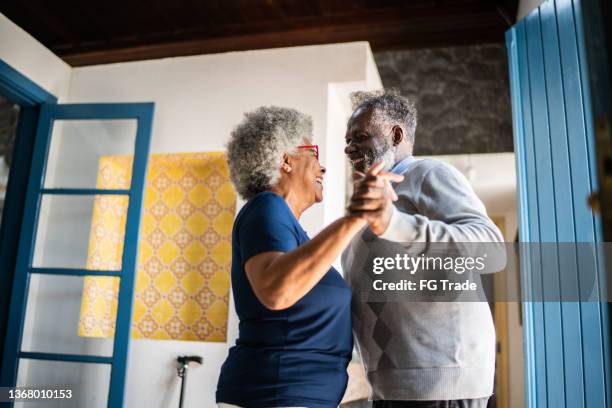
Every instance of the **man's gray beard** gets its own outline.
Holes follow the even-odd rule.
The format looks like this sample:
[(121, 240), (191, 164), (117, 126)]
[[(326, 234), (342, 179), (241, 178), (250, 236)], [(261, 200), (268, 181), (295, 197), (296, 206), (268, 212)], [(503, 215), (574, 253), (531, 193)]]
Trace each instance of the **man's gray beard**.
[(365, 162), (366, 166), (365, 171), (367, 171), (374, 163), (384, 162), (383, 171), (388, 171), (392, 168), (395, 163), (395, 154), (392, 149), (391, 145), (385, 145), (381, 151), (375, 153), (371, 156), (367, 154), (365, 156)]

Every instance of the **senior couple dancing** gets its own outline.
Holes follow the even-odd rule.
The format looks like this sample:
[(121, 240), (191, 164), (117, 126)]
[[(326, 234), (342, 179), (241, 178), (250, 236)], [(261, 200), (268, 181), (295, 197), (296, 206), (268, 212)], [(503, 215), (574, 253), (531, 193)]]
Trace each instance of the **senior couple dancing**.
[[(263, 107), (249, 113), (233, 131), (227, 149), (231, 179), (238, 193), (247, 201), (234, 222), (232, 241), (232, 289), (239, 322), (239, 335), (221, 369), (216, 396), (217, 403), (223, 408), (338, 407), (347, 385), (347, 367), (353, 351), (353, 334), (372, 388), (373, 407), (485, 407), (494, 387), (495, 334), (490, 310), (485, 302), (370, 302), (350, 294), (363, 276), (363, 268), (352, 268), (355, 255), (389, 243), (498, 242), (504, 240), (465, 178), (456, 169), (432, 159), (416, 160), (412, 155), (417, 117), (413, 103), (395, 91), (358, 92), (352, 95), (354, 111), (347, 124), (345, 152), (355, 171), (355, 188), (346, 214), (309, 239), (298, 221), (305, 210), (323, 200), (323, 180), (327, 170), (318, 161), (318, 149), (313, 143), (311, 118), (291, 108)], [(346, 281), (331, 264), (341, 255)]]

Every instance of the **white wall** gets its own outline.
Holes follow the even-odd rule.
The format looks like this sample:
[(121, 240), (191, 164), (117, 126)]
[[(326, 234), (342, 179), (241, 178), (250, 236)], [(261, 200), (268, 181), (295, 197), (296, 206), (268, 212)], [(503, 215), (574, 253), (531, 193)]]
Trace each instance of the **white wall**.
[(68, 91), (71, 71), (71, 67), (37, 41), (31, 36), (0, 13), (0, 59), (20, 72), (46, 90), (57, 97), (60, 101), (63, 100)]
[(548, 1), (546, 0), (520, 0), (519, 3), (517, 14), (517, 20), (519, 20), (523, 18), (533, 10), (538, 7), (545, 1)]

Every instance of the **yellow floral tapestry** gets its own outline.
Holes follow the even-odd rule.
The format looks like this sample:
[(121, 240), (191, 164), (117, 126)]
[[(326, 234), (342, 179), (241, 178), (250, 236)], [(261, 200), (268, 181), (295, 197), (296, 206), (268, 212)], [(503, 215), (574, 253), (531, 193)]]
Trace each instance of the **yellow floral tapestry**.
[[(230, 182), (227, 164), (223, 153), (158, 154), (150, 156), (149, 160), (139, 241), (132, 328), (132, 338), (193, 340), (217, 342), (224, 342), (226, 338), (229, 296), (231, 253), (231, 233), (236, 203), (236, 194)], [(94, 270), (120, 270), (123, 247), (124, 229), (128, 202), (125, 196), (100, 195), (95, 196), (89, 242), (87, 268)], [(119, 278), (88, 276), (84, 282), (78, 335), (92, 337), (113, 337), (115, 326)], [(97, 188), (129, 189), (132, 161), (132, 156), (105, 156), (100, 159)]]

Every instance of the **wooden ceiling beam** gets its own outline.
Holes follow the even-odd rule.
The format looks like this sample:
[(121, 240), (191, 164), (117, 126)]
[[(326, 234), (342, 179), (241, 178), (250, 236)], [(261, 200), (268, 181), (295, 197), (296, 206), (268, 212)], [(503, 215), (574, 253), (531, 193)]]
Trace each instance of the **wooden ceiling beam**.
[(361, 41), (369, 41), (374, 50), (380, 50), (396, 48), (417, 48), (503, 41), (504, 29), (492, 24), (487, 26), (466, 26), (460, 30), (438, 31), (415, 31), (413, 27), (402, 25), (388, 25), (384, 27), (333, 27), (325, 28), (317, 27), (280, 32), (263, 33), (171, 42), (145, 45), (128, 46), (114, 49), (98, 50), (76, 53), (67, 53), (60, 56), (71, 66), (80, 66), (190, 55), (208, 54), (233, 51), (239, 51), (296, 46)]
[(503, 33), (507, 28), (518, 0), (268, 0), (254, 3), (246, 0), (175, 0), (170, 4), (161, 0), (153, 0), (150, 7), (141, 9), (113, 0), (95, 4), (75, 3), (69, 8), (39, 0), (32, 0), (29, 9), (17, 6), (17, 0), (6, 0), (0, 6), (1, 11), (70, 64), (77, 66), (167, 57), (303, 45), (359, 41), (369, 41), (374, 50), (393, 48), (412, 48), (503, 41)]
[[(135, 25), (132, 33), (123, 37), (115, 36), (112, 42), (118, 47), (143, 45), (154, 42), (195, 40), (223, 36), (234, 36), (265, 32), (278, 32), (288, 30), (314, 27), (337, 26), (360, 24), (391, 24), (430, 25), (444, 29), (449, 26), (451, 30), (455, 21), (471, 20), (475, 26), (481, 25), (483, 21), (496, 20), (501, 26), (506, 24), (501, 16), (497, 7), (494, 3), (484, 6), (470, 6), (451, 4), (440, 9), (419, 7), (414, 5), (395, 8), (383, 7), (371, 10), (347, 10), (342, 13), (329, 14), (321, 16), (304, 16), (281, 19), (271, 15), (269, 19), (259, 20), (250, 19), (248, 23), (235, 19), (222, 19), (220, 5), (213, 1), (208, 5), (208, 9), (218, 23), (211, 26), (205, 23), (194, 26), (183, 26), (178, 30), (169, 30), (158, 27), (152, 28)], [(95, 44), (95, 39), (82, 38), (62, 44), (47, 44), (55, 52), (62, 53), (64, 49), (70, 49), (74, 52), (87, 52), (87, 48), (79, 49), (79, 41)], [(123, 44), (127, 37), (136, 40), (141, 39), (142, 43)]]
[(408, 27), (422, 27), (422, 31), (457, 31), (463, 27), (487, 27), (493, 25), (505, 27), (506, 23), (496, 7), (484, 10), (461, 10), (448, 7), (441, 13), (399, 14), (390, 10), (385, 10), (369, 15), (362, 13), (352, 13), (340, 16), (329, 16), (318, 18), (311, 18), (273, 19), (266, 21), (254, 21), (247, 24), (241, 23), (228, 23), (211, 27), (185, 28), (179, 31), (171, 31), (143, 32), (139, 34), (126, 37), (116, 37), (110, 42), (106, 41), (98, 43), (94, 41), (87, 41), (87, 46), (77, 43), (57, 44), (49, 47), (59, 55), (87, 53), (91, 51), (136, 47), (155, 44), (213, 40), (222, 37), (235, 37), (274, 33), (280, 33), (288, 31), (317, 29), (326, 30), (330, 28), (344, 30), (353, 27), (357, 31), (363, 31), (360, 26), (374, 27), (371, 31), (379, 31), (378, 26), (385, 32), (385, 26), (393, 26), (404, 25)]

